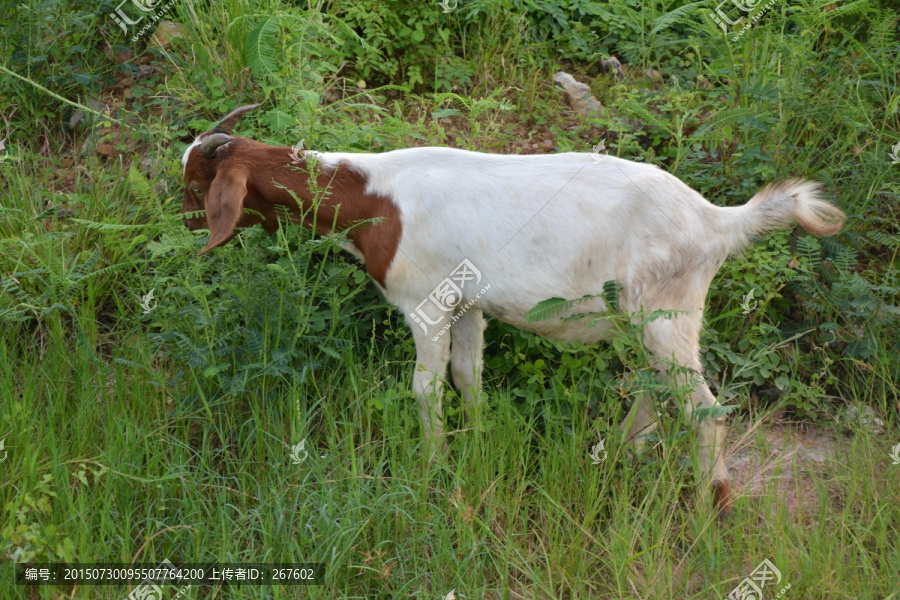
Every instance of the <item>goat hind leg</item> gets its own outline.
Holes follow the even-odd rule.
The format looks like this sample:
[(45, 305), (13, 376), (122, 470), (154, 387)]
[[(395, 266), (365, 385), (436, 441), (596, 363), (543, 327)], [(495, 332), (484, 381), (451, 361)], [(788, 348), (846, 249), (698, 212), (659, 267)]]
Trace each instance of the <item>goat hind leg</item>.
[[(698, 311), (685, 315), (680, 315), (670, 319), (659, 318), (645, 326), (644, 344), (662, 363), (673, 360), (679, 368), (668, 371), (673, 384), (690, 390), (690, 398), (684, 405), (685, 417), (692, 425), (696, 433), (696, 454), (699, 467), (707, 476), (712, 491), (714, 506), (725, 511), (731, 506), (731, 494), (728, 474), (724, 459), (725, 417), (715, 410), (721, 406), (704, 381), (701, 372), (699, 336), (702, 313)], [(681, 371), (673, 377), (672, 372)]]

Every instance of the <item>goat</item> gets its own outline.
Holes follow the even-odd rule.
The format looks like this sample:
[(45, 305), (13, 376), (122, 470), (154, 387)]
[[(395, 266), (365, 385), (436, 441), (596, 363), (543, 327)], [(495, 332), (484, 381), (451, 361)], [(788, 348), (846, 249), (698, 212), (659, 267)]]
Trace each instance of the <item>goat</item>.
[[(608, 310), (600, 292), (605, 281), (616, 280), (620, 286), (619, 311), (631, 318), (643, 311), (672, 310), (675, 317), (655, 319), (643, 328), (643, 343), (670, 381), (692, 390), (684, 408), (697, 433), (697, 454), (718, 509), (728, 509), (732, 498), (723, 453), (725, 417), (713, 409), (710, 418), (697, 418), (696, 411), (720, 406), (701, 376), (699, 339), (706, 296), (712, 279), (728, 255), (750, 244), (753, 237), (798, 223), (810, 233), (827, 236), (839, 232), (845, 217), (839, 209), (819, 199), (817, 183), (793, 179), (765, 187), (743, 206), (717, 207), (673, 176), (655, 166), (585, 153), (509, 156), (434, 147), (395, 150), (380, 154), (294, 152), (230, 134), (240, 116), (259, 105), (238, 108), (192, 143), (183, 155), (185, 224), (192, 230), (209, 227), (209, 241), (200, 255), (229, 241), (237, 228), (260, 224), (270, 232), (278, 227), (276, 207), (286, 209), (294, 221), (315, 227), (320, 234), (347, 230), (347, 249), (360, 258), (387, 300), (403, 311), (415, 339), (416, 363), (413, 385), (428, 445), (443, 444), (441, 389), (447, 366), (467, 405), (479, 406), (485, 314), (555, 340), (592, 344), (610, 336), (610, 327), (601, 323), (589, 328), (586, 319), (565, 319), (573, 314)], [(621, 427), (636, 447), (655, 426), (655, 412), (639, 396)], [(552, 319), (529, 323), (525, 314), (543, 300), (553, 297), (576, 299), (591, 298)], [(667, 372), (664, 361), (673, 361), (686, 376)], [(329, 191), (319, 201), (311, 187)]]

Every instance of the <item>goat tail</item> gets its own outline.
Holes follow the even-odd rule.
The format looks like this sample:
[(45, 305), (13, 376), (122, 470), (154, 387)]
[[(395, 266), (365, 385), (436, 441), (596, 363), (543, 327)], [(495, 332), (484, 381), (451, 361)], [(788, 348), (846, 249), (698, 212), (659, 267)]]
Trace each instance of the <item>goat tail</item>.
[(760, 191), (744, 206), (727, 209), (731, 213), (733, 226), (732, 231), (731, 250), (736, 250), (747, 245), (751, 239), (777, 229), (784, 229), (798, 223), (807, 231), (818, 236), (829, 236), (839, 232), (846, 219), (845, 213), (829, 203), (821, 200), (819, 193), (821, 187), (820, 183), (799, 179), (790, 179), (777, 183), (768, 185)]
[(749, 214), (747, 219), (751, 235), (760, 235), (776, 229), (788, 228), (797, 221), (807, 231), (818, 236), (829, 236), (839, 232), (846, 218), (843, 212), (834, 206), (820, 199), (819, 192), (821, 184), (815, 182), (798, 179), (791, 179), (767, 186), (755, 195), (745, 206)]

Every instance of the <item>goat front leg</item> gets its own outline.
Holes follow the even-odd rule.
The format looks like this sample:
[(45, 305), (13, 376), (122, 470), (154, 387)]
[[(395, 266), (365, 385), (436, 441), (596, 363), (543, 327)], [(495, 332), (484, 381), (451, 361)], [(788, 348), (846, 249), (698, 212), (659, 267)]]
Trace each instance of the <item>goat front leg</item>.
[[(721, 406), (706, 384), (701, 380), (696, 383), (691, 395), (691, 399), (685, 408), (685, 416), (693, 423), (697, 436), (697, 457), (700, 469), (709, 473), (714, 505), (717, 509), (728, 510), (732, 500), (728, 474), (724, 458), (724, 442), (726, 434), (725, 417), (721, 415), (716, 416), (716, 409)], [(695, 414), (699, 408), (704, 410), (699, 415)]]
[(635, 454), (641, 454), (645, 448), (647, 441), (647, 436), (655, 431), (658, 423), (658, 416), (653, 404), (653, 399), (646, 394), (641, 393), (636, 396), (628, 414), (620, 426), (620, 430), (624, 432), (626, 443), (630, 443)]
[(482, 397), (480, 392), (483, 367), (483, 351), (484, 341), (483, 334), (486, 324), (481, 310), (471, 308), (461, 315), (457, 319), (452, 325), (450, 332), (452, 340), (450, 357), (452, 378), (455, 385), (462, 394), (465, 402), (471, 409), (477, 409), (481, 403)]
[[(443, 335), (438, 335), (448, 320), (445, 315), (441, 315), (436, 319), (427, 319), (427, 326), (421, 318), (416, 322), (410, 321), (416, 347), (416, 363), (412, 387), (418, 404), (422, 425), (422, 430), (424, 441), (423, 448), (433, 458), (439, 450), (446, 450), (446, 441), (443, 436), (442, 405), (442, 385), (450, 355), (450, 335), (445, 331)], [(407, 310), (407, 315), (415, 318), (415, 314)]]

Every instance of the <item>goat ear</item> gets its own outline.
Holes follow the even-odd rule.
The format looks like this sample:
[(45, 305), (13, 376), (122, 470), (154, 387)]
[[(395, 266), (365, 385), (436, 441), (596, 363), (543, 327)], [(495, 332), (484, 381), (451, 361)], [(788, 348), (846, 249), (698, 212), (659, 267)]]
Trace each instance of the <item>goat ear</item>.
[(248, 193), (247, 184), (249, 172), (243, 169), (237, 171), (228, 169), (219, 172), (210, 187), (205, 204), (207, 221), (209, 225), (210, 233), (209, 243), (198, 255), (204, 254), (212, 249), (225, 243), (233, 236), (234, 230), (241, 218), (244, 199)]

